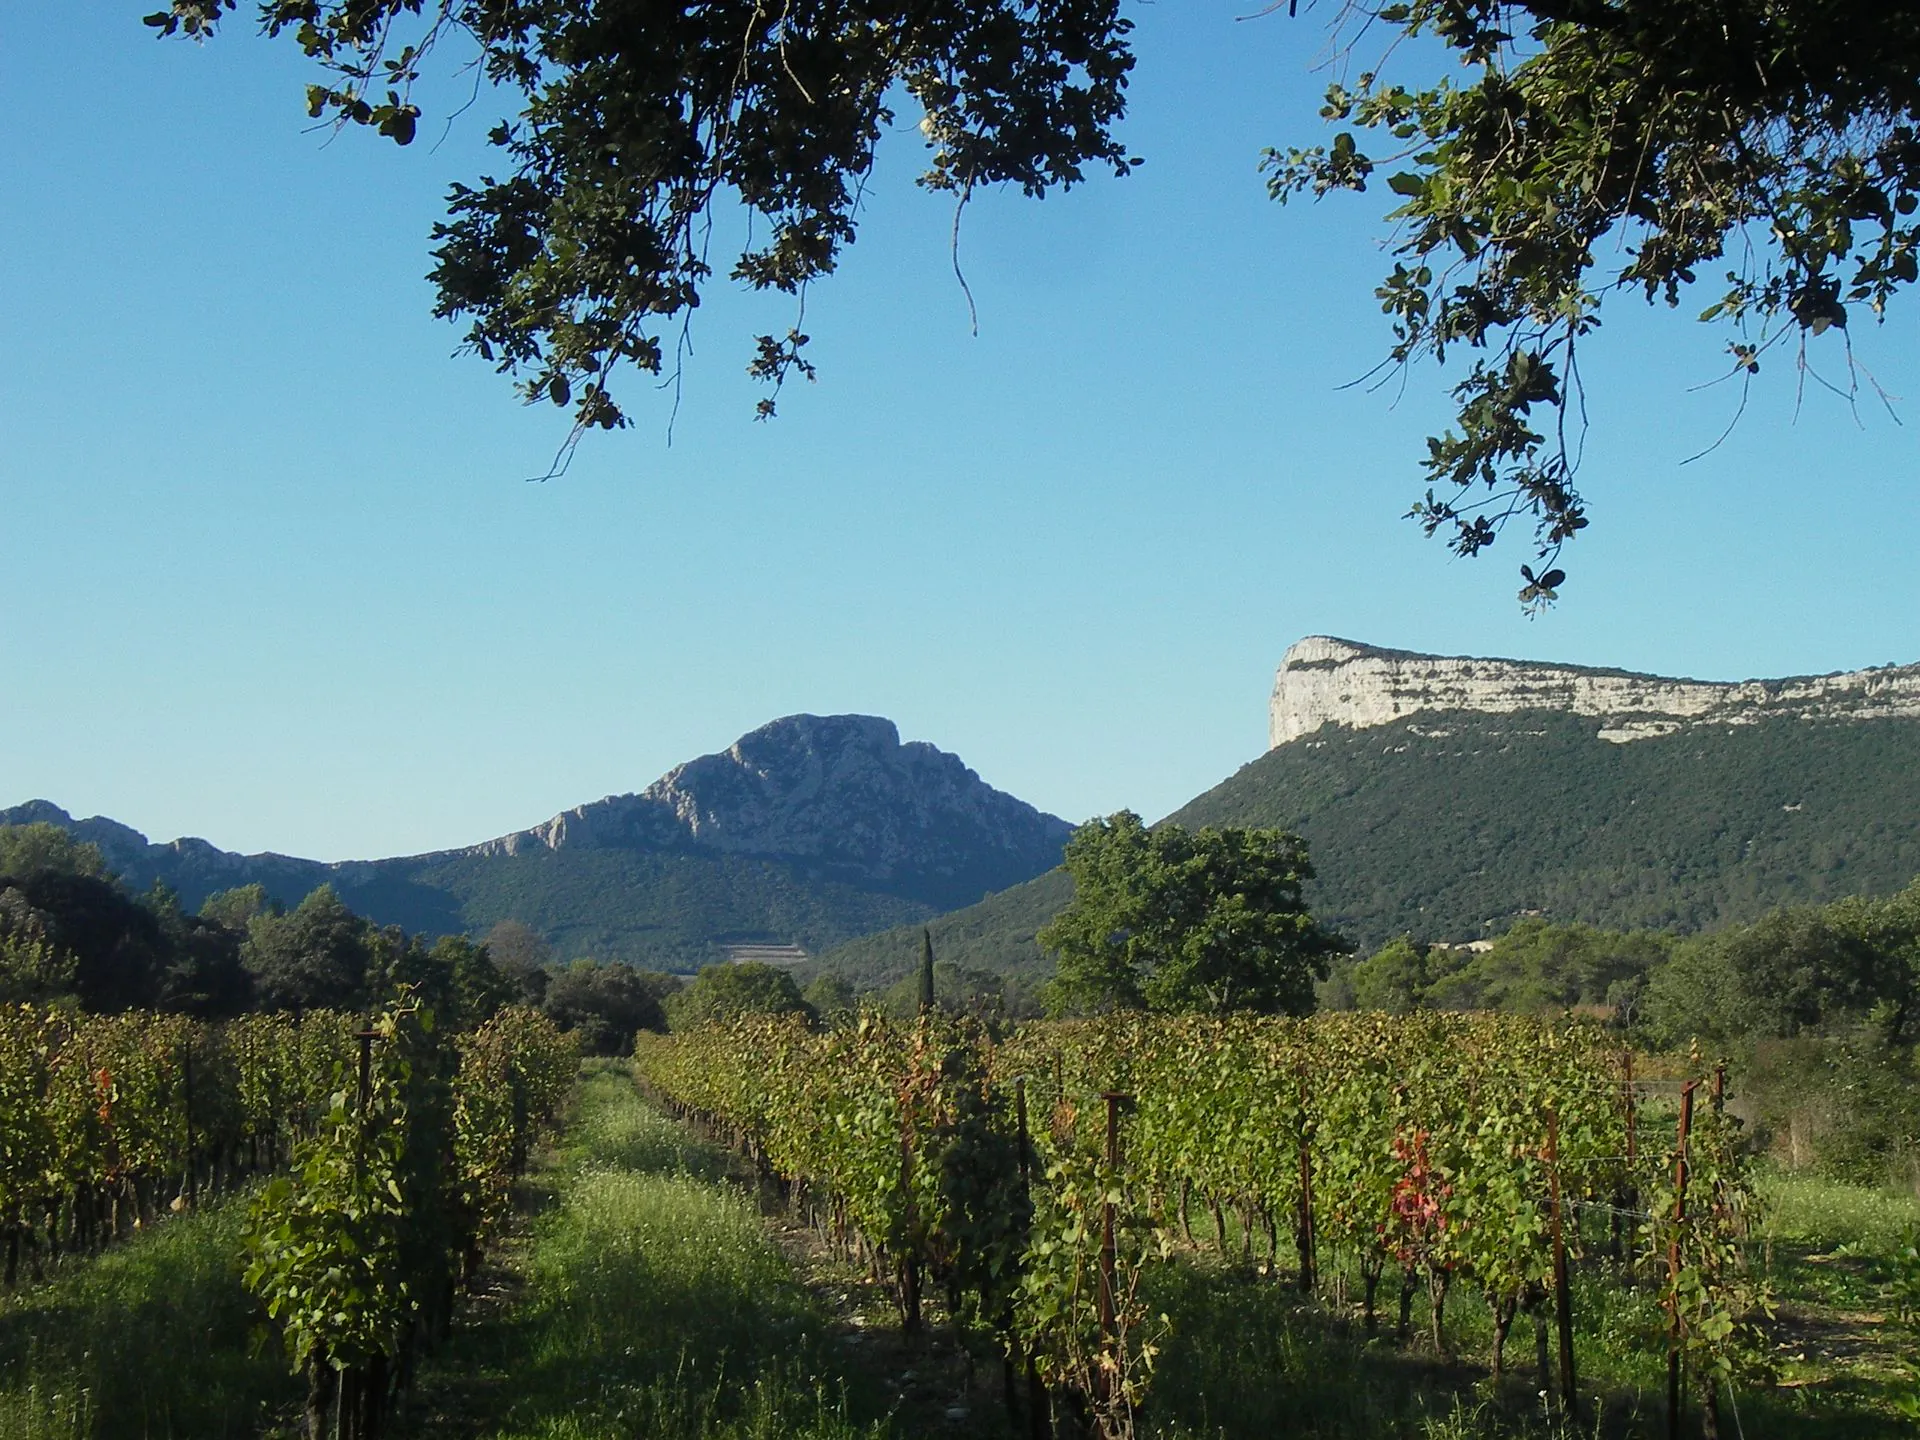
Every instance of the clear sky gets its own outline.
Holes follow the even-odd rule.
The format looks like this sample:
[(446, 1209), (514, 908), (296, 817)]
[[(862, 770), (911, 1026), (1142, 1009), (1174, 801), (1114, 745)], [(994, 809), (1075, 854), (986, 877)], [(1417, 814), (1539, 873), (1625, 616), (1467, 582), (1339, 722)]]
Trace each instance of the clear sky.
[[(671, 445), (665, 399), (628, 380), (634, 429), (588, 440), (565, 478), (533, 485), (565, 432), (559, 411), (529, 410), (431, 314), (426, 237), (447, 184), (484, 168), (485, 98), (434, 148), (454, 92), (439, 92), (415, 147), (307, 130), (299, 56), (236, 25), (209, 46), (155, 42), (138, 22), (151, 0), (0, 11), (0, 444), (0, 806), (36, 796), (171, 836), (338, 860), (469, 844), (649, 780), (779, 714), (874, 712), (961, 756), (990, 782), (1072, 820), (1128, 806), (1157, 817), (1261, 753), (1272, 670), (1294, 638), (1323, 632), (1400, 648), (1550, 659), (1723, 679), (1920, 660), (1920, 581), (1912, 561), (1918, 406), (1901, 406), (1909, 427), (1811, 389), (1796, 418), (1790, 364), (1769, 365), (1748, 416), (1720, 450), (1683, 466), (1729, 419), (1727, 387), (1690, 392), (1721, 372), (1724, 336), (1685, 317), (1620, 307), (1587, 355), (1593, 428), (1583, 479), (1595, 524), (1566, 556), (1574, 580), (1556, 611), (1529, 621), (1514, 604), (1521, 536), (1463, 563), (1400, 517), (1417, 493), (1421, 438), (1445, 413), (1437, 376), (1416, 372), (1402, 396), (1339, 388), (1374, 364), (1387, 340), (1377, 303), (1387, 194), (1275, 207), (1255, 170), (1262, 147), (1317, 138), (1319, 19), (1235, 19), (1256, 7), (1209, 0), (1142, 6), (1129, 141), (1146, 167), (1039, 203), (987, 194), (966, 213), (961, 256), (981, 314), (976, 338), (949, 262), (950, 207), (912, 185), (920, 150), (906, 114), (872, 181), (861, 240), (809, 303), (820, 383), (788, 389), (775, 423), (753, 423), (748, 337), (790, 321), (781, 300), (717, 295), (702, 311)], [(1920, 393), (1910, 308), (1854, 336), (1859, 355), (1896, 395)]]

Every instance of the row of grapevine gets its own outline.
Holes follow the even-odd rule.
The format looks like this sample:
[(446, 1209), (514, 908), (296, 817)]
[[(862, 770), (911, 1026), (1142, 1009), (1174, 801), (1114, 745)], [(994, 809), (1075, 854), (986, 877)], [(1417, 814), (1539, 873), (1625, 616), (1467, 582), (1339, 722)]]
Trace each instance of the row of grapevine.
[[(1263, 1230), (1271, 1267), (1289, 1231), (1299, 1283), (1311, 1290), (1322, 1252), (1340, 1251), (1359, 1275), (1369, 1326), (1383, 1277), (1399, 1279), (1402, 1329), (1418, 1288), (1427, 1290), (1434, 1342), (1443, 1347), (1446, 1298), (1456, 1285), (1479, 1289), (1495, 1317), (1495, 1369), (1517, 1313), (1555, 1299), (1568, 1332), (1566, 1266), (1601, 1248), (1650, 1260), (1672, 1323), (1674, 1364), (1691, 1367), (1707, 1397), (1735, 1373), (1745, 1317), (1760, 1300), (1742, 1280), (1739, 1242), (1750, 1197), (1731, 1123), (1717, 1105), (1700, 1107), (1678, 1168), (1674, 1143), (1657, 1138), (1677, 1104), (1678, 1080), (1628, 1082), (1621, 1055), (1589, 1028), (1508, 1017), (1328, 1015), (1307, 1020), (1133, 1016), (1026, 1027), (999, 1044), (959, 1022), (932, 1017), (901, 1027), (867, 1015), (855, 1026), (818, 1034), (795, 1022), (760, 1019), (640, 1044), (641, 1073), (670, 1102), (718, 1127), (882, 1259), (909, 1311), (922, 1267), (955, 1290), (973, 1286), (983, 1318), (1108, 1435), (1127, 1434), (1155, 1352), (1154, 1322), (1138, 1295), (1142, 1266), (1206, 1205), (1219, 1243), (1235, 1214), (1247, 1256)], [(1562, 1383), (1573, 1388), (1569, 1345)]]
[(967, 1021), (929, 1020), (904, 1027), (870, 1014), (852, 1026), (816, 1033), (796, 1016), (755, 1016), (671, 1038), (643, 1033), (636, 1050), (644, 1080), (674, 1108), (707, 1121), (768, 1171), (794, 1184), (799, 1202), (817, 1212), (836, 1243), (857, 1244), (894, 1285), (908, 1328), (918, 1328), (923, 1276), (973, 1300), (989, 1324), (1003, 1324), (1016, 1260), (1025, 1243), (1025, 1205), (1018, 1192), (1019, 1163), (1009, 1110), (987, 1085), (985, 1035)]
[(1137, 1288), (1145, 1261), (1163, 1239), (1131, 1213), (1113, 1224), (1117, 1170), (1104, 1157), (1027, 1135), (1021, 1092), (992, 1083), (993, 1047), (985, 1031), (967, 1020), (929, 1014), (905, 1025), (868, 1013), (852, 1025), (818, 1033), (795, 1017), (752, 1017), (671, 1037), (642, 1035), (635, 1048), (641, 1078), (672, 1110), (703, 1122), (791, 1188), (791, 1200), (832, 1238), (865, 1258), (891, 1287), (908, 1330), (919, 1328), (922, 1281), (943, 1286), (954, 1319), (991, 1329), (1007, 1350), (1010, 1398), (1023, 1365), (1033, 1412), (1044, 1411), (1044, 1386), (1106, 1436), (1127, 1435), (1155, 1348), (1152, 1326)]
[(353, 1046), (351, 1017), (320, 1012), (298, 1019), (260, 1014), (212, 1026), (180, 1016), (140, 1012), (95, 1016), (24, 1006), (0, 1007), (0, 1236), (5, 1237), (4, 1283), (15, 1285), (24, 1249), (31, 1258), (97, 1247), (242, 1176), (275, 1167), (318, 1124)]
[(433, 1014), (403, 993), (358, 1034), (357, 1067), (342, 1076), (312, 1134), (295, 1146), (289, 1168), (266, 1185), (249, 1216), (247, 1282), (277, 1324), (295, 1370), (307, 1379), (305, 1427), (309, 1440), (374, 1440), (407, 1384), (422, 1347), (446, 1334), (456, 1290), (507, 1211), (510, 1187), (539, 1131), (554, 1121), (577, 1072), (577, 1048), (543, 1014), (527, 1009), (504, 1009), (476, 1029), (451, 1037), (436, 1031)]
[(308, 1428), (313, 1440), (332, 1430), (346, 1440), (375, 1434), (422, 1340), (444, 1328), (455, 1288), (508, 1212), (512, 1184), (540, 1130), (557, 1116), (578, 1069), (575, 1045), (538, 1011), (508, 1008), (471, 1031), (448, 1035), (403, 991), (401, 999), (370, 1021), (343, 1014), (250, 1015), (216, 1025), (142, 1011), (97, 1017), (25, 1006), (0, 1009), (0, 1227), (8, 1286), (16, 1284), (21, 1261), (92, 1249), (256, 1174), (271, 1174), (249, 1212), (247, 1277), (309, 1381)]
[[(1718, 1389), (1755, 1360), (1750, 1318), (1765, 1307), (1766, 1295), (1746, 1278), (1742, 1247), (1755, 1199), (1734, 1123), (1719, 1102), (1692, 1104), (1705, 1079), (1697, 1057), (1655, 1080), (1592, 1027), (1509, 1016), (1428, 1013), (1400, 1016), (1334, 1013), (1302, 1020), (1130, 1016), (1027, 1028), (996, 1050), (992, 1067), (1004, 1084), (1021, 1075), (1087, 1150), (1101, 1092), (1128, 1093), (1127, 1156), (1149, 1214), (1189, 1231), (1188, 1206), (1197, 1199), (1212, 1208), (1218, 1238), (1222, 1208), (1238, 1213), (1243, 1247), (1264, 1228), (1271, 1257), (1289, 1230), (1301, 1286), (1312, 1289), (1317, 1255), (1329, 1248), (1343, 1252), (1360, 1278), (1365, 1324), (1373, 1329), (1379, 1282), (1397, 1274), (1402, 1332), (1415, 1294), (1425, 1288), (1434, 1347), (1443, 1349), (1446, 1299), (1456, 1285), (1481, 1292), (1494, 1322), (1493, 1370), (1501, 1370), (1508, 1331), (1522, 1309), (1555, 1304), (1562, 1334), (1571, 1329), (1566, 1267), (1600, 1257), (1655, 1284), (1670, 1320), (1673, 1359), (1696, 1377), (1710, 1418)], [(1563, 1350), (1562, 1389), (1573, 1392), (1570, 1347)]]

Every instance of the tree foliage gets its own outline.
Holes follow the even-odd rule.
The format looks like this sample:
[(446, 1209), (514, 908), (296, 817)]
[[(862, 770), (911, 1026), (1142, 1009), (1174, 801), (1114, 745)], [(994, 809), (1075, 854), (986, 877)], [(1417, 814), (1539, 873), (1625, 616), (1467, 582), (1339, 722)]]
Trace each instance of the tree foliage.
[[(933, 1009), (949, 1015), (966, 1015), (984, 1023), (1035, 1017), (1041, 1013), (1031, 994), (1010, 978), (990, 971), (939, 960), (933, 965)], [(893, 1018), (909, 1020), (921, 1010), (921, 979), (908, 975), (878, 994), (877, 1006)], [(814, 1003), (812, 986), (807, 990), (808, 1003)], [(838, 976), (822, 975), (821, 980), (838, 980)], [(817, 1005), (823, 1016), (832, 1012)]]
[(680, 982), (672, 976), (641, 971), (622, 963), (598, 964), (583, 958), (553, 972), (545, 988), (543, 1011), (564, 1029), (578, 1032), (581, 1048), (589, 1054), (624, 1054), (631, 1050), (636, 1034), (642, 1030), (663, 1031), (668, 1027), (663, 1002), (680, 988)]
[[(489, 132), (504, 170), (448, 192), (449, 220), (434, 229), (438, 315), (467, 320), (467, 347), (519, 380), (524, 397), (572, 408), (575, 435), (626, 423), (607, 381), (623, 362), (655, 374), (668, 367), (714, 274), (709, 223), (717, 200), (738, 200), (758, 224), (729, 269), (732, 280), (800, 298), (854, 237), (861, 188), (901, 94), (915, 102), (930, 156), (921, 184), (963, 198), (976, 186), (1011, 182), (1033, 196), (1080, 181), (1089, 165), (1126, 172), (1132, 163), (1113, 135), (1132, 61), (1117, 0), (886, 0), (849, 7), (826, 0), (794, 0), (777, 8), (740, 0), (690, 7), (620, 0), (261, 0), (263, 28), (293, 40), (323, 71), (306, 98), (313, 117), (369, 127), (403, 145), (412, 142), (421, 116), (411, 90), (433, 50), (453, 36), (476, 44), (486, 79), (515, 97), (520, 113)], [(792, 374), (812, 375), (797, 311), (791, 328), (759, 336), (749, 370), (776, 387)], [(238, 0), (178, 0), (146, 21), (164, 35), (207, 36)]]
[(736, 964), (715, 964), (704, 967), (690, 984), (666, 1000), (667, 1019), (676, 1032), (747, 1015), (774, 1015), (797, 1014), (814, 1018), (790, 970), (756, 961)]
[[(1907, 7), (1849, 0), (1352, 0), (1342, 8), (1349, 49), (1381, 34), (1392, 49), (1408, 36), (1434, 40), (1458, 67), (1452, 75), (1409, 86), (1382, 66), (1330, 85), (1322, 115), (1344, 129), (1327, 145), (1268, 152), (1273, 196), (1365, 189), (1378, 171), (1401, 201), (1395, 265), (1377, 293), (1393, 324), (1392, 364), (1473, 356), (1454, 390), (1458, 429), (1430, 439), (1424, 469), (1432, 486), (1411, 513), (1465, 556), (1479, 553), (1517, 515), (1533, 521), (1541, 571), (1522, 566), (1524, 602), (1550, 601), (1565, 576), (1553, 562), (1588, 520), (1575, 480), (1580, 446), (1579, 355), (1609, 294), (1632, 291), (1673, 308), (1694, 284), (1724, 285), (1699, 318), (1729, 324), (1730, 371), (1744, 389), (1774, 347), (1821, 335), (1863, 314), (1880, 318), (1897, 288), (1915, 281), (1920, 222), (1920, 19)], [(1846, 388), (1856, 390), (1849, 348)]]
[(1653, 931), (1615, 932), (1577, 923), (1554, 923), (1539, 917), (1524, 917), (1485, 949), (1420, 944), (1403, 935), (1363, 960), (1345, 966), (1335, 978), (1344, 1008), (1401, 1013), (1417, 1009), (1469, 1011), (1494, 1010), (1518, 1014), (1553, 1015), (1577, 1008), (1591, 1012), (1605, 1006), (1624, 1025), (1633, 1021), (1632, 1011), (1647, 977), (1667, 962), (1676, 944), (1673, 937)]
[(1038, 935), (1041, 945), (1058, 953), (1055, 1006), (1068, 1012), (1136, 1008), (1301, 1014), (1314, 1007), (1313, 981), (1324, 978), (1338, 943), (1313, 922), (1300, 891), (1312, 874), (1303, 840), (1286, 832), (1235, 827), (1191, 831), (1174, 824), (1149, 830), (1135, 813), (1124, 811), (1081, 827), (1067, 847), (1065, 864), (1075, 883), (1074, 901)]
[(1650, 983), (1646, 1005), (1649, 1031), (1667, 1043), (1682, 1043), (1692, 1035), (1722, 1041), (1752, 1036), (1788, 1038), (1872, 1020), (1887, 1043), (1909, 1045), (1920, 1039), (1920, 880), (1899, 894), (1883, 899), (1855, 897), (1824, 907), (1783, 907), (1752, 924), (1715, 933), (1686, 946)]
[(286, 915), (259, 914), (250, 922), (244, 955), (264, 1003), (272, 1008), (294, 1010), (325, 1008), (354, 1009), (366, 996), (371, 947), (370, 926), (349, 909), (330, 886), (320, 886)]
[(71, 993), (81, 1006), (93, 1011), (114, 1011), (157, 1004), (162, 997), (163, 977), (177, 954), (159, 916), (112, 881), (87, 873), (44, 868), (0, 883), (0, 928), (27, 942), (41, 941), (57, 956), (70, 957)]
[(803, 1000), (824, 1021), (831, 1023), (847, 1018), (856, 1013), (858, 1002), (857, 994), (850, 982), (837, 974), (823, 973), (815, 977), (803, 990)]
[(270, 898), (264, 886), (256, 882), (212, 893), (202, 902), (198, 912), (201, 917), (215, 922), (230, 930), (244, 934), (255, 917), (277, 912), (279, 908)]
[(1410, 936), (1400, 936), (1372, 955), (1350, 966), (1338, 978), (1342, 983), (1343, 1008), (1402, 1015), (1423, 1006), (1433, 979), (1432, 948), (1413, 941)]
[[(1426, 493), (1410, 513), (1464, 555), (1478, 554), (1517, 516), (1533, 522), (1539, 560), (1522, 568), (1524, 602), (1549, 602), (1565, 578), (1556, 558), (1588, 520), (1578, 487), (1580, 355), (1610, 294), (1628, 290), (1673, 307), (1699, 282), (1716, 290), (1701, 318), (1730, 325), (1729, 373), (1744, 388), (1776, 345), (1846, 329), (1916, 279), (1920, 174), (1920, 22), (1903, 6), (1830, 0), (1346, 0), (1334, 29), (1343, 59), (1372, 44), (1400, 70), (1420, 55), (1457, 62), (1431, 78), (1341, 67), (1322, 114), (1341, 129), (1329, 143), (1267, 152), (1273, 196), (1365, 189), (1379, 173), (1400, 201), (1398, 254), (1378, 293), (1393, 326), (1389, 365), (1472, 357), (1454, 388), (1458, 427), (1428, 440)], [(412, 90), (443, 43), (468, 41), (483, 74), (519, 111), (489, 132), (503, 168), (448, 192), (448, 220), (434, 229), (436, 314), (467, 322), (466, 346), (517, 379), (523, 395), (571, 409), (572, 437), (627, 421), (608, 384), (622, 363), (659, 374), (686, 353), (688, 320), (715, 278), (711, 223), (717, 205), (738, 202), (753, 222), (728, 278), (797, 298), (791, 326), (757, 337), (748, 370), (773, 385), (813, 371), (800, 325), (805, 293), (854, 238), (861, 189), (901, 95), (913, 101), (930, 154), (921, 184), (964, 200), (977, 185), (1013, 184), (1032, 196), (1139, 163), (1115, 137), (1135, 56), (1118, 0), (792, 0), (778, 9), (738, 0), (685, 8), (638, 0), (259, 0), (260, 23), (318, 63), (308, 113), (410, 144), (422, 117)], [(161, 35), (208, 36), (239, 0), (177, 0), (146, 19)], [(1849, 349), (1844, 387), (1858, 391)]]
[(25, 877), (47, 873), (79, 875), (106, 880), (110, 872), (97, 845), (78, 841), (65, 829), (47, 822), (34, 822), (29, 824), (0, 826), (0, 877)]

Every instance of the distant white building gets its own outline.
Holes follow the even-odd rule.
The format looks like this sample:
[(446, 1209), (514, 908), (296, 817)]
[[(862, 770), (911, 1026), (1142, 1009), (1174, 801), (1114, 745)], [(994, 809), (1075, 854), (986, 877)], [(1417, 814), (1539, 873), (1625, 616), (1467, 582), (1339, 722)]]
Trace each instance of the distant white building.
[(799, 965), (810, 958), (809, 954), (799, 945), (743, 944), (724, 946), (727, 964), (759, 963), (787, 967)]

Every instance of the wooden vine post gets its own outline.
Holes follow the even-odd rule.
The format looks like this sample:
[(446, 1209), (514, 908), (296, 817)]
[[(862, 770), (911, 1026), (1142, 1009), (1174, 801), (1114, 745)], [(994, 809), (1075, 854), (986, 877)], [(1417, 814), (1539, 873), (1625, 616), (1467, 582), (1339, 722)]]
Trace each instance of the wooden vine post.
[(370, 1101), (371, 1085), (371, 1046), (378, 1033), (370, 1028), (355, 1031), (355, 1038), (358, 1042), (358, 1061), (356, 1107), (363, 1120)]
[[(1717, 1380), (1710, 1371), (1703, 1379), (1701, 1400), (1703, 1408), (1703, 1434), (1710, 1440), (1718, 1440), (1720, 1433), (1720, 1421)], [(1716, 1064), (1713, 1080), (1711, 1101), (1713, 1113), (1718, 1116), (1724, 1112), (1725, 1098), (1726, 1064), (1722, 1061)], [(1715, 1166), (1712, 1203), (1712, 1212), (1716, 1226), (1724, 1220), (1725, 1199), (1724, 1184), (1719, 1171)]]
[[(1103, 1341), (1112, 1352), (1116, 1339), (1116, 1217), (1110, 1187), (1102, 1202), (1102, 1235), (1099, 1262), (1098, 1315)], [(1105, 1091), (1102, 1096), (1106, 1106), (1106, 1134), (1105, 1157), (1109, 1175), (1109, 1188), (1119, 1163), (1119, 1109), (1123, 1096), (1117, 1091)], [(1108, 1372), (1103, 1369), (1100, 1387), (1103, 1403), (1108, 1397)]]
[(1557, 1110), (1549, 1105), (1546, 1115), (1547, 1126), (1546, 1157), (1549, 1191), (1553, 1281), (1554, 1286), (1562, 1403), (1566, 1414), (1570, 1416), (1576, 1412), (1576, 1385), (1571, 1298), (1563, 1228), (1563, 1212), (1558, 1162), (1558, 1133)]
[(1668, 1257), (1670, 1296), (1668, 1303), (1670, 1319), (1667, 1384), (1668, 1398), (1668, 1440), (1679, 1440), (1681, 1423), (1682, 1324), (1678, 1296), (1678, 1281), (1681, 1265), (1681, 1235), (1686, 1216), (1686, 1196), (1689, 1167), (1688, 1150), (1692, 1119), (1694, 1095), (1698, 1082), (1690, 1079), (1681, 1090), (1674, 1173), (1675, 1205)]
[(901, 1140), (901, 1188), (905, 1197), (906, 1213), (906, 1236), (901, 1267), (901, 1302), (903, 1317), (903, 1332), (910, 1336), (917, 1336), (922, 1330), (920, 1271), (913, 1233), (917, 1227), (917, 1212), (913, 1197), (913, 1144), (910, 1120), (903, 1116)]
[(1299, 1268), (1299, 1288), (1302, 1294), (1312, 1294), (1316, 1284), (1316, 1250), (1314, 1224), (1310, 1127), (1307, 1115), (1307, 1081), (1303, 1070), (1300, 1082), (1300, 1133), (1298, 1150), (1299, 1182), (1297, 1241)]
[(368, 1125), (368, 1112), (371, 1101), (371, 1046), (378, 1032), (369, 1027), (353, 1032), (358, 1044), (358, 1057), (356, 1103), (356, 1168), (363, 1171), (365, 1166), (365, 1153)]
[(1626, 1177), (1617, 1193), (1610, 1222), (1613, 1258), (1617, 1264), (1624, 1257), (1631, 1262), (1633, 1243), (1632, 1231), (1627, 1231), (1624, 1249), (1622, 1244), (1623, 1212), (1632, 1212), (1638, 1205), (1638, 1192), (1633, 1180), (1637, 1158), (1636, 1106), (1633, 1073), (1633, 1053), (1630, 1048), (1622, 1051), (1623, 1071), (1622, 1089), (1625, 1137)]
[(195, 1162), (193, 1059), (192, 1040), (190, 1036), (182, 1045), (182, 1078), (185, 1145), (185, 1182), (183, 1187), (186, 1206), (193, 1209), (197, 1202), (197, 1178)]
[[(1031, 1440), (1053, 1440), (1049, 1400), (1033, 1355), (1028, 1353), (1025, 1359), (1029, 1436)], [(1015, 1098), (1018, 1145), (1018, 1164), (1023, 1196), (1030, 1196), (1032, 1161), (1025, 1078), (1020, 1076), (1015, 1083)]]

